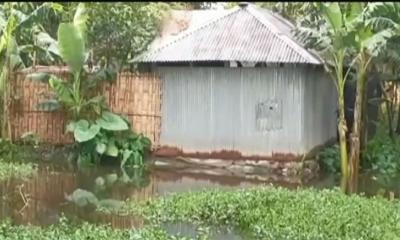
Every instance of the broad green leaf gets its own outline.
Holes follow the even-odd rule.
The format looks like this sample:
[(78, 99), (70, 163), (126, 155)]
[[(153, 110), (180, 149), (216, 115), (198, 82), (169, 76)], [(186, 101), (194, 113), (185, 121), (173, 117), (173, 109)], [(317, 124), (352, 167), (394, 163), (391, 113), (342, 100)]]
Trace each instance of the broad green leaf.
[(60, 51), (59, 50), (57, 41), (51, 37), (48, 33), (44, 32), (40, 32), (36, 35), (35, 36), (36, 42), (36, 46), (41, 48), (42, 50), (51, 52), (52, 53), (58, 57), (61, 57)]
[(132, 163), (136, 166), (139, 166), (143, 164), (143, 158), (142, 154), (137, 151), (134, 151), (133, 154), (133, 158), (134, 162)]
[(49, 80), (49, 84), (50, 86), (57, 94), (58, 99), (62, 102), (67, 104), (68, 105), (73, 105), (74, 101), (73, 95), (72, 94), (69, 88), (65, 86), (65, 84), (62, 80), (55, 77), (51, 77)]
[(103, 112), (101, 118), (97, 119), (96, 123), (102, 128), (106, 130), (115, 131), (129, 130), (128, 125), (120, 116), (110, 112)]
[(338, 2), (332, 2), (330, 3), (322, 3), (321, 6), (325, 14), (323, 14), (327, 21), (332, 27), (334, 30), (335, 31), (339, 30), (343, 25), (343, 16)]
[(47, 73), (45, 73), (41, 72), (43, 73), (38, 72), (40, 73), (32, 73), (27, 75), (27, 79), (31, 80), (38, 81), (45, 83), (48, 83), (50, 78), (51, 78), (51, 75)]
[(24, 68), (25, 66), (19, 54), (13, 54), (9, 56), (9, 64), (10, 68), (14, 71), (18, 69)]
[(75, 123), (74, 136), (76, 141), (80, 142), (84, 142), (88, 141), (92, 139), (97, 135), (100, 130), (100, 127), (96, 124), (94, 124), (90, 126), (89, 125), (88, 121), (84, 120), (79, 120), (79, 121)]
[(130, 157), (133, 152), (134, 151), (128, 150), (130, 149), (125, 149), (123, 153), (123, 157), (120, 166), (121, 164), (121, 168), (123, 168), (127, 162), (127, 161)]
[(86, 23), (88, 19), (88, 15), (87, 10), (84, 3), (79, 3), (79, 4), (75, 13), (73, 21), (74, 26), (77, 28), (83, 38), (84, 39), (85, 39), (86, 25)]
[(349, 16), (347, 16), (346, 20), (349, 21), (351, 21), (357, 18), (363, 11), (363, 3), (361, 2), (351, 2), (350, 5), (350, 12)]
[(104, 154), (104, 152), (105, 152), (107, 148), (106, 144), (102, 143), (98, 143), (96, 146), (96, 151), (100, 154)]
[(68, 23), (61, 23), (58, 30), (58, 38), (59, 48), (61, 55), (63, 59), (70, 67), (72, 71), (76, 73), (76, 74), (80, 72), (83, 67), (85, 59), (85, 50), (84, 41), (80, 33), (78, 28), (72, 24)]
[(119, 152), (119, 151), (114, 142), (113, 141), (109, 141), (111, 142), (108, 142), (106, 152), (105, 154), (112, 157), (117, 157)]

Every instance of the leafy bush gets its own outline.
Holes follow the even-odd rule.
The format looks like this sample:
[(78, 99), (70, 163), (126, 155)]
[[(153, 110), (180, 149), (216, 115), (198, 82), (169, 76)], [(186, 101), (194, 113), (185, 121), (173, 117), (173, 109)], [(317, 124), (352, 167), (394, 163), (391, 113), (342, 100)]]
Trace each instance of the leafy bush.
[(67, 127), (67, 131), (73, 132), (76, 141), (80, 143), (80, 151), (78, 159), (78, 162), (85, 163), (91, 163), (99, 161), (101, 157), (106, 156), (119, 159), (121, 163), (121, 168), (126, 165), (135, 166), (142, 166), (144, 163), (144, 155), (150, 150), (151, 144), (150, 140), (142, 134), (135, 134), (131, 129), (130, 123), (126, 120), (117, 115), (110, 112), (103, 112), (102, 117), (92, 122), (83, 119), (75, 122), (71, 122)]
[(318, 156), (319, 161), (321, 166), (324, 171), (331, 173), (339, 173), (340, 171), (341, 164), (340, 157), (340, 151), (339, 147), (336, 143), (335, 145), (326, 148), (322, 151), (320, 153)]
[(266, 187), (259, 187), (234, 191), (222, 190), (213, 190), (191, 193), (177, 194), (164, 198), (152, 200), (139, 205), (136, 201), (128, 202), (121, 213), (141, 214), (154, 223), (169, 221), (181, 221), (211, 225), (227, 225), (233, 227), (242, 232), (250, 234), (251, 239), (279, 239), (302, 240), (310, 239), (317, 240), (342, 239), (365, 240), (400, 239), (400, 205), (398, 201), (393, 202), (379, 197), (371, 199), (356, 195), (348, 196), (336, 190), (325, 190), (319, 191), (312, 189), (294, 191), (282, 188)]
[(370, 168), (375, 171), (379, 173), (388, 177), (393, 177), (400, 173), (400, 138), (391, 139), (388, 135), (384, 134), (377, 134), (372, 140), (368, 142), (366, 150), (363, 154), (363, 163), (366, 168)]

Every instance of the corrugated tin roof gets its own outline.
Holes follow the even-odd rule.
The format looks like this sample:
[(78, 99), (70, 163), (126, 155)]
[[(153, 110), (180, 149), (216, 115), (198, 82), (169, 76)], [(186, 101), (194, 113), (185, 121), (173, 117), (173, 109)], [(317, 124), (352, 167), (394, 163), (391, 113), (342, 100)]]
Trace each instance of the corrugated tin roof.
[[(241, 61), (256, 62), (279, 63), (298, 63), (321, 64), (321, 60), (306, 50), (298, 43), (294, 39), (291, 32), (294, 26), (281, 17), (276, 15), (269, 11), (252, 5), (243, 8), (237, 7), (231, 10), (219, 10), (218, 12), (223, 14), (216, 15), (215, 9), (211, 20), (199, 24), (199, 18), (197, 24), (193, 24), (185, 30), (174, 37), (170, 37), (168, 41), (158, 41), (159, 45), (153, 44), (149, 50), (134, 60), (136, 62), (174, 62), (217, 61)], [(205, 18), (205, 14), (202, 14), (203, 18)]]

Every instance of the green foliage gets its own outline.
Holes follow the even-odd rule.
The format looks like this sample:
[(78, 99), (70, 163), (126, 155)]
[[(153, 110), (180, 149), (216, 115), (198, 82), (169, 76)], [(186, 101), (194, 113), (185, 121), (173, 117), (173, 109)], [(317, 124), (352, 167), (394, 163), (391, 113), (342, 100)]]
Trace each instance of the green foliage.
[(128, 2), (98, 3), (93, 2), (88, 5), (89, 20), (87, 25), (88, 33), (88, 45), (91, 50), (93, 64), (98, 65), (115, 66), (119, 71), (124, 69), (129, 66), (128, 61), (147, 49), (148, 45), (153, 41), (159, 31), (159, 27), (164, 16), (168, 15), (169, 5), (165, 3), (143, 2)]
[(112, 131), (101, 129), (93, 138), (92, 138), (82, 143), (79, 157), (83, 162), (90, 163), (98, 161), (103, 157), (110, 157), (118, 159), (122, 168), (125, 166), (133, 166), (137, 167), (143, 165), (146, 153), (150, 150), (151, 144), (150, 140), (142, 134), (134, 134), (131, 130), (121, 131)]
[(19, 162), (21, 163), (26, 162), (27, 159), (32, 160), (36, 160), (40, 157), (36, 150), (35, 150), (38, 146), (39, 139), (36, 135), (29, 133), (24, 134), (22, 141), (18, 145), (13, 143), (7, 139), (0, 139), (0, 160), (6, 162), (12, 162), (16, 163)]
[(323, 170), (329, 173), (339, 173), (341, 168), (340, 167), (340, 151), (339, 147), (336, 143), (335, 145), (326, 148), (319, 153), (318, 158), (318, 159)]
[(51, 74), (41, 73), (35, 73), (28, 75), (29, 79), (45, 82), (48, 81), (50, 87), (57, 95), (56, 99), (52, 99), (43, 103), (39, 106), (45, 109), (57, 110), (59, 107), (64, 106), (70, 111), (75, 119), (84, 117), (89, 117), (93, 115), (100, 115), (102, 110), (106, 108), (104, 97), (100, 96), (93, 96), (93, 89), (101, 82), (107, 80), (114, 80), (109, 78), (115, 77), (115, 74), (105, 74), (112, 71), (111, 69), (102, 69), (94, 73), (88, 72), (88, 70), (84, 69), (84, 65), (87, 53), (85, 46), (85, 33), (80, 31), (85, 29), (84, 25), (87, 18), (84, 4), (79, 4), (76, 14), (74, 18), (74, 23), (61, 23), (58, 30), (58, 44), (62, 58), (68, 65), (72, 72), (67, 81), (61, 79)]
[(119, 159), (122, 169), (125, 165), (134, 166), (140, 166), (144, 164), (144, 155), (150, 150), (151, 144), (150, 140), (142, 134), (136, 135), (130, 128), (129, 123), (121, 117), (110, 112), (103, 112), (101, 117), (91, 123), (83, 119), (75, 122), (71, 122), (67, 127), (67, 131), (74, 133), (75, 140), (81, 144), (80, 157), (81, 161), (88, 163), (92, 163), (101, 159), (101, 157), (106, 156)]
[(96, 124), (103, 129), (113, 131), (119, 131), (128, 130), (128, 125), (124, 120), (124, 119), (117, 115), (110, 112), (103, 112), (102, 117), (96, 120)]
[(85, 59), (87, 54), (85, 46), (86, 34), (86, 21), (88, 21), (88, 12), (83, 4), (79, 4), (75, 14), (73, 23), (64, 23), (59, 26), (58, 37), (60, 51), (64, 61), (67, 63), (72, 71), (72, 74), (69, 79), (65, 81), (53, 75), (42, 73), (35, 73), (28, 76), (30, 79), (43, 82), (48, 81), (51, 88), (57, 95), (57, 99), (53, 99), (40, 106), (54, 110), (59, 106), (66, 107), (72, 114), (73, 121), (68, 124), (67, 131), (73, 133), (75, 139), (79, 144), (80, 152), (78, 158), (78, 163), (91, 163), (98, 162), (103, 155), (120, 159), (121, 167), (128, 165), (143, 165), (143, 159), (144, 155), (150, 148), (150, 140), (142, 135), (137, 135), (131, 130), (128, 122), (118, 115), (113, 113), (109, 112), (104, 97), (99, 95), (93, 96), (93, 91), (101, 81), (109, 80), (117, 75), (106, 69), (101, 69), (95, 73), (88, 72), (84, 67)]
[(88, 141), (92, 139), (99, 133), (100, 129), (99, 125), (95, 124), (93, 124), (89, 126), (89, 122), (86, 120), (80, 120), (76, 122), (72, 122), (67, 126), (67, 130), (70, 131), (74, 133), (74, 137), (77, 142), (84, 142)]
[[(58, 59), (58, 50), (56, 46), (56, 41), (47, 33), (46, 28), (48, 24), (55, 23), (47, 21), (47, 20), (51, 19), (54, 14), (62, 11), (62, 6), (57, 3), (5, 3), (0, 6), (0, 31), (4, 32), (8, 30), (11, 35), (5, 36), (3, 33), (3, 37), (9, 38), (12, 34), (15, 44), (15, 49), (19, 51), (14, 56), (18, 56), (21, 64), (29, 66), (38, 59), (38, 63), (47, 63), (52, 62)], [(14, 22), (13, 28), (9, 28), (11, 22)]]
[(41, 141), (39, 136), (36, 134), (32, 132), (25, 132), (25, 133), (21, 135), (21, 140), (23, 144), (28, 145), (33, 145), (36, 149)]
[(391, 139), (388, 135), (384, 134), (377, 134), (373, 139), (369, 141), (366, 147), (366, 150), (363, 154), (365, 167), (370, 168), (379, 174), (388, 177), (394, 177), (400, 173), (400, 138), (396, 137), (395, 139)]
[(18, 179), (22, 178), (22, 179), (30, 177), (36, 173), (37, 169), (37, 168), (34, 164), (28, 163), (22, 163), (12, 162), (10, 161), (6, 162), (2, 160), (0, 160), (0, 181), (3, 181), (8, 179), (12, 177)]
[(74, 73), (79, 73), (83, 66), (85, 59), (85, 55), (84, 42), (81, 34), (78, 28), (72, 24), (68, 23), (62, 23), (59, 27), (58, 34), (58, 38), (60, 50), (62, 56), (64, 61), (69, 65)]
[(251, 235), (250, 239), (287, 239), (296, 240), (313, 239), (317, 240), (334, 239), (357, 239), (361, 240), (398, 239), (400, 235), (400, 226), (398, 220), (400, 216), (400, 202), (391, 202), (382, 198), (367, 198), (356, 195), (348, 196), (338, 191), (328, 190), (319, 191), (312, 189), (291, 191), (283, 188), (264, 187), (231, 191), (225, 190), (215, 190), (190, 193), (177, 194), (164, 198), (152, 200), (139, 205), (136, 201), (129, 202), (121, 213), (141, 214), (147, 217), (151, 222), (156, 223), (167, 221), (181, 221), (218, 226), (228, 225)]
[(61, 240), (107, 240), (111, 239), (126, 240), (189, 240), (189, 239), (176, 236), (170, 236), (163, 230), (159, 227), (151, 226), (138, 230), (134, 229), (134, 228), (126, 230), (120, 229), (114, 229), (108, 225), (94, 225), (86, 222), (80, 223), (75, 223), (62, 216), (58, 224), (54, 224), (46, 227), (14, 225), (9, 221), (2, 221), (0, 227), (0, 239), (9, 240), (21, 239), (22, 240), (52, 240), (56, 239)]
[[(24, 178), (29, 177), (36, 172), (36, 166), (31, 163), (24, 163), (21, 161), (27, 157), (25, 153), (20, 146), (14, 144), (7, 140), (0, 139), (0, 181), (5, 180), (11, 177), (20, 178)], [(33, 157), (29, 152), (25, 152), (31, 157)]]

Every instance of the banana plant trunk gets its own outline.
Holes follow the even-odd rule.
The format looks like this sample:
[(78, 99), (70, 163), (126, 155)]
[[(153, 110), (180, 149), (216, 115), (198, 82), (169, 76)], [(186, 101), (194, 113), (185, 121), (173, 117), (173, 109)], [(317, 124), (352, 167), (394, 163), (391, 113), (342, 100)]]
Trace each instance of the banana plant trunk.
[(339, 104), (339, 120), (338, 125), (339, 139), (340, 147), (341, 167), (341, 171), (343, 176), (346, 177), (349, 175), (348, 166), (348, 160), (347, 143), (346, 134), (347, 130), (347, 126), (345, 116), (344, 91), (339, 91), (338, 106)]
[(353, 127), (350, 139), (350, 173), (352, 177), (358, 175), (360, 161), (361, 141), (361, 137), (363, 136), (363, 132), (364, 126), (363, 128), (364, 110), (365, 93), (366, 79), (366, 67), (365, 56), (361, 55), (360, 67), (358, 73), (356, 87), (356, 95), (354, 111), (354, 116)]

